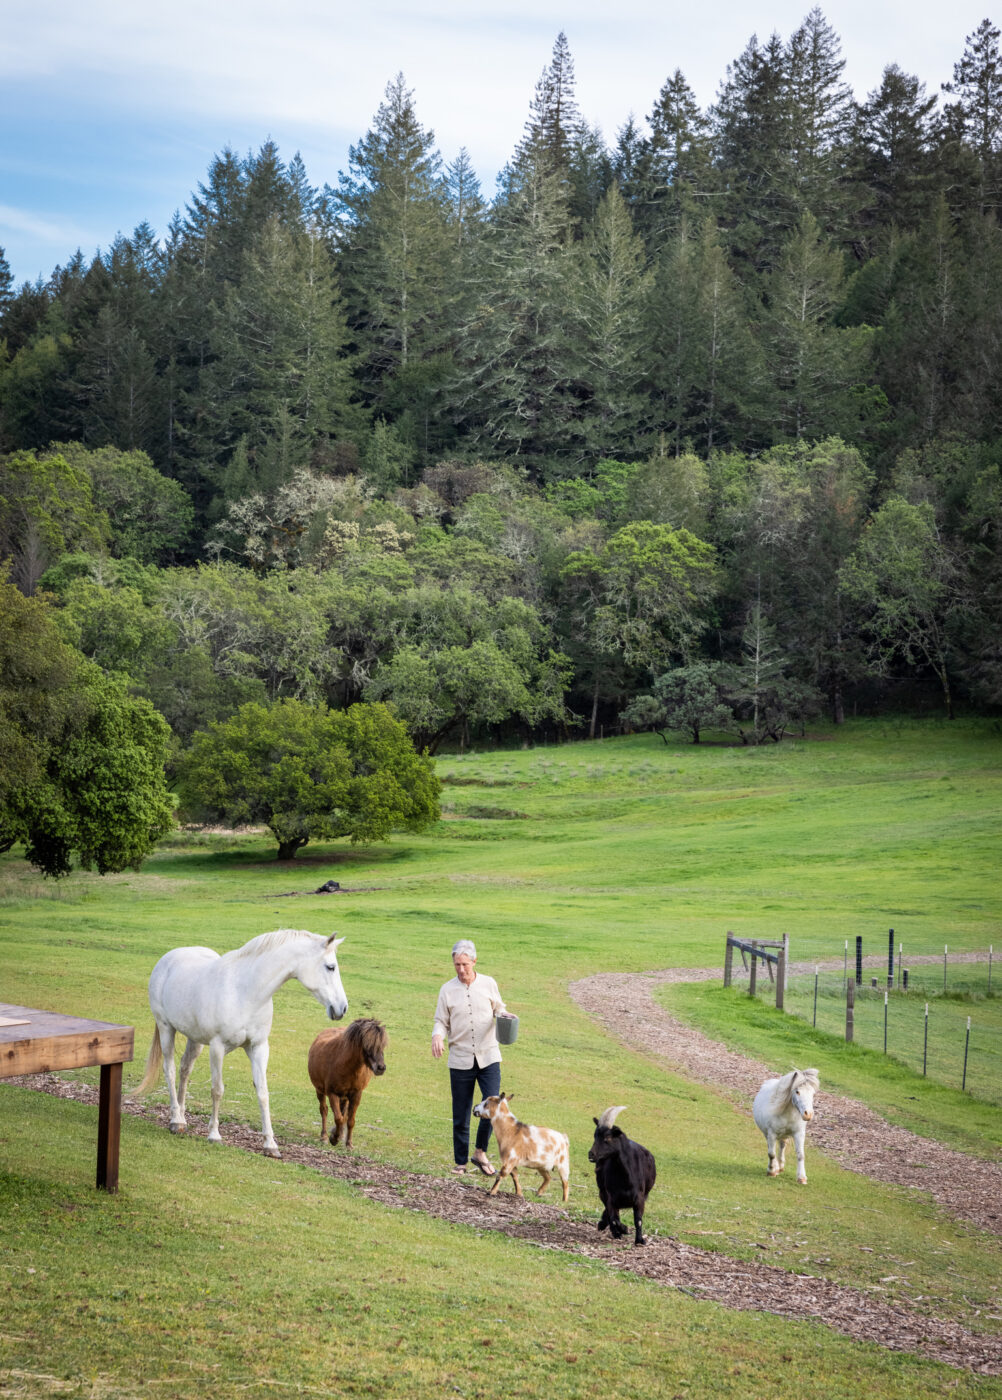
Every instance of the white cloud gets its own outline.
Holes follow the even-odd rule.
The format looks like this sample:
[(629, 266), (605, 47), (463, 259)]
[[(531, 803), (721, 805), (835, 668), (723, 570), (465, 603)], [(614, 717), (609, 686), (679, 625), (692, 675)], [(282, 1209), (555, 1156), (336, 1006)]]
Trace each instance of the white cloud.
[(37, 215), (30, 211), (0, 203), (0, 230), (8, 230), (21, 235), (27, 235), (42, 243), (64, 247), (69, 240), (80, 240), (80, 234), (74, 228), (70, 221), (64, 222)]

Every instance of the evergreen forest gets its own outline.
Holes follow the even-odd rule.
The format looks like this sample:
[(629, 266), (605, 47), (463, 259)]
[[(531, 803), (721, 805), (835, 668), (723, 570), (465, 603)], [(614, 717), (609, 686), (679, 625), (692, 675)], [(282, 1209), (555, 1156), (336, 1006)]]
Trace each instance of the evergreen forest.
[(334, 183), (315, 187), (299, 155), (223, 150), (162, 237), (145, 222), (88, 262), (79, 251), (45, 281), (15, 287), (0, 249), (0, 555), (6, 570), (0, 629), (19, 627), (11, 589), (41, 608), (59, 643), (167, 720), (174, 763), (211, 724), (225, 724), (244, 707), (293, 703), (334, 711), (384, 701), (419, 749), (641, 729), (763, 743), (819, 718), (901, 709), (952, 716), (961, 708), (991, 714), (1002, 701), (1002, 52), (991, 20), (958, 41), (952, 81), (938, 94), (891, 61), (864, 102), (846, 85), (841, 40), (817, 8), (791, 36), (748, 41), (704, 111), (678, 68), (608, 142), (577, 105), (571, 46), (560, 34), (529, 103), (523, 135), (491, 192), (481, 189), (469, 151), (441, 153), (400, 73)]

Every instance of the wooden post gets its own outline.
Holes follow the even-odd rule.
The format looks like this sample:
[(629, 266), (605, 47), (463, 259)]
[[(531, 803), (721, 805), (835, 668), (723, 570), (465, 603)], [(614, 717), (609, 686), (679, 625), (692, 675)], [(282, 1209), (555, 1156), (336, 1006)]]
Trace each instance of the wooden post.
[(846, 1042), (852, 1042), (854, 1037), (854, 1017), (855, 981), (848, 981), (846, 987), (846, 1009), (845, 1038)]
[(776, 976), (776, 1008), (780, 1010), (784, 1009), (785, 992), (787, 976), (787, 964), (789, 941), (789, 935), (784, 933), (782, 946), (778, 953)]
[(724, 988), (730, 987), (732, 979), (733, 957), (733, 946), (731, 942), (732, 935), (728, 931), (725, 951), (724, 974)]
[[(754, 998), (756, 994), (757, 972), (758, 959), (755, 955), (753, 951), (751, 957), (750, 979), (749, 986), (749, 996)], [(752, 946), (753, 950), (756, 945), (753, 939)]]
[(96, 1186), (112, 1193), (118, 1191), (122, 1082), (122, 1062), (101, 1065), (100, 1072), (98, 1133)]

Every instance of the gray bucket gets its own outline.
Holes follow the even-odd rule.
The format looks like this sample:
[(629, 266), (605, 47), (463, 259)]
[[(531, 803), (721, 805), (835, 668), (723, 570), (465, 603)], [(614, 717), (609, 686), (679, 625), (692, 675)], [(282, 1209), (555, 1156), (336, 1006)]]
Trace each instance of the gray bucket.
[(513, 1044), (517, 1040), (519, 1021), (518, 1016), (510, 1013), (503, 1013), (496, 1016), (496, 1032), (499, 1043), (505, 1045)]

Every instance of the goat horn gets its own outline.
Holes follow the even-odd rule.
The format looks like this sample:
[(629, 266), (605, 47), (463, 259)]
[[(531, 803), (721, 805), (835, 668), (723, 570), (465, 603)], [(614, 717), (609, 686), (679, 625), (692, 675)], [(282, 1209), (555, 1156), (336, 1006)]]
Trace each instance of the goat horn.
[(613, 1125), (618, 1114), (626, 1109), (626, 1105), (620, 1105), (607, 1108), (601, 1116), (598, 1126), (601, 1128), (611, 1128)]

